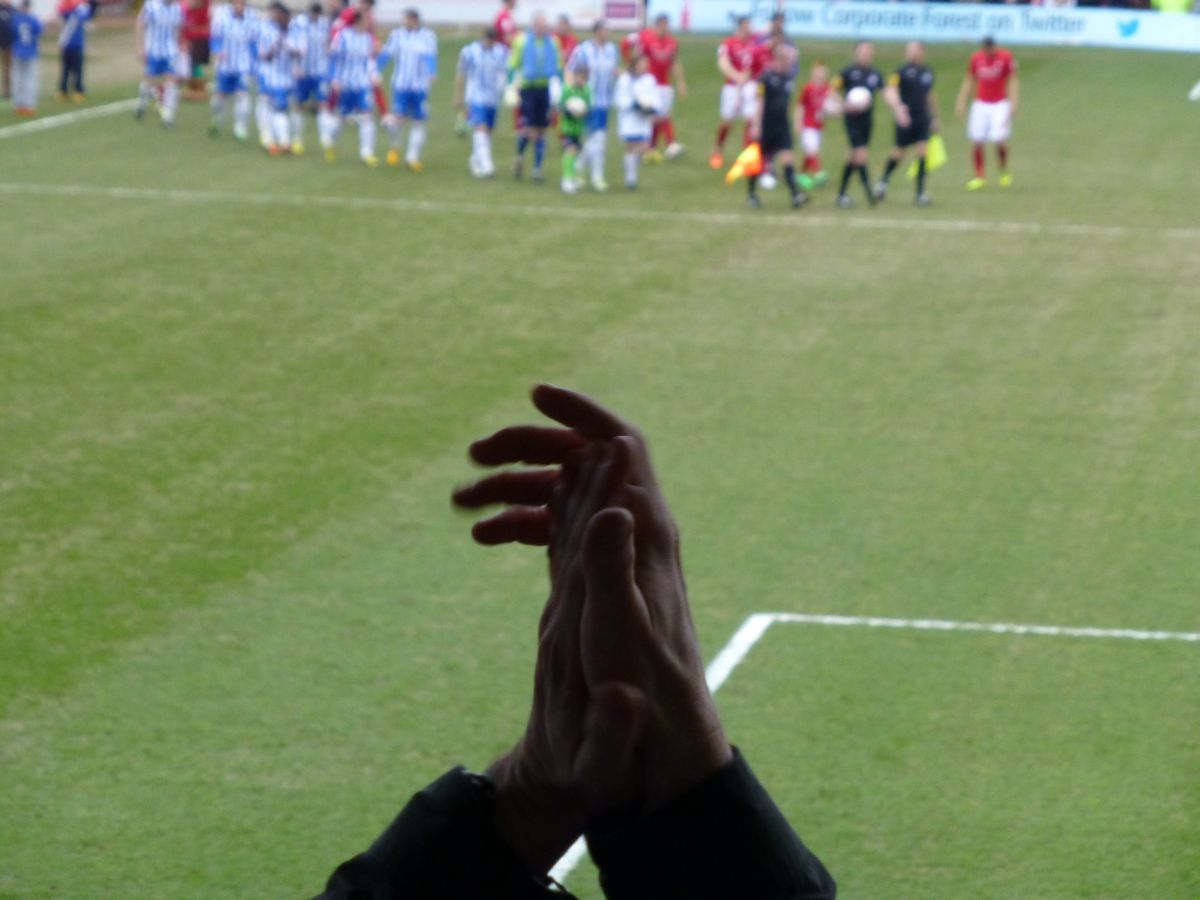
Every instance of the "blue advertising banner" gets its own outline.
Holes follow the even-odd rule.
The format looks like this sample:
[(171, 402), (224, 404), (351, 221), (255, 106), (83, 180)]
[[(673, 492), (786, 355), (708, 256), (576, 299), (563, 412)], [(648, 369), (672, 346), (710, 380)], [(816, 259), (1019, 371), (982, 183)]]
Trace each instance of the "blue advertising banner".
[(738, 16), (751, 15), (757, 31), (763, 28), (774, 13), (781, 10), (786, 16), (788, 33), (801, 37), (974, 43), (989, 35), (1004, 45), (1069, 45), (1200, 52), (1200, 16), (1121, 10), (1064, 8), (957, 3), (883, 2), (876, 0), (689, 0), (653, 0), (650, 13), (667, 12), (676, 26), (699, 32), (727, 33)]

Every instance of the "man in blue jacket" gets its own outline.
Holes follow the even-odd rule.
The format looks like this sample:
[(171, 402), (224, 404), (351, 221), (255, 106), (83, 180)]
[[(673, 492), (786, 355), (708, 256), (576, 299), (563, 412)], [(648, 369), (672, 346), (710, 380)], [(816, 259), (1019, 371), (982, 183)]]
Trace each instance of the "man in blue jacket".
[(561, 77), (562, 63), (558, 44), (551, 33), (545, 14), (538, 13), (533, 18), (530, 29), (517, 35), (511, 47), (508, 68), (510, 85), (519, 88), (520, 128), (513, 170), (514, 177), (520, 178), (524, 168), (524, 154), (530, 143), (534, 143), (534, 163), (531, 176), (534, 181), (544, 181), (545, 134), (550, 122), (551, 105), (550, 84)]

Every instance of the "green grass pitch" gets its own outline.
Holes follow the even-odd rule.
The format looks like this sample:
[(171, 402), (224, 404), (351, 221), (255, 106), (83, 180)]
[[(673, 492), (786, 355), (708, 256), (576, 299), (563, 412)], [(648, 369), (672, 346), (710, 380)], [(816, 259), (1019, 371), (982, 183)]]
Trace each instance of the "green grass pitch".
[[(365, 846), (415, 790), (457, 761), (479, 769), (518, 737), (526, 712), (544, 570), (536, 552), (475, 549), (446, 495), (470, 473), (462, 451), (468, 439), (528, 414), (523, 392), (541, 378), (590, 390), (646, 427), (680, 521), (697, 622), (710, 658), (751, 612), (786, 611), (1200, 631), (1200, 393), (1196, 152), (1200, 114), (1182, 98), (1197, 76), (1192, 58), (1066, 49), (1020, 50), (1024, 99), (1013, 144), (1014, 188), (971, 195), (962, 125), (945, 116), (951, 162), (930, 181), (936, 207), (917, 211), (902, 180), (884, 208), (837, 213), (828, 190), (794, 214), (775, 191), (757, 216), (705, 166), (717, 103), (712, 40), (685, 42), (691, 94), (679, 109), (686, 159), (646, 170), (641, 192), (565, 198), (550, 185), (472, 182), (450, 124), (448, 74), (438, 83), (426, 174), (362, 169), (346, 134), (342, 163), (274, 158), (204, 133), (205, 110), (187, 105), (173, 134), (123, 114), (0, 140), (0, 897), (293, 897), (315, 892), (336, 863)], [(851, 898), (1200, 897), (1200, 645), (833, 628), (774, 626), (717, 695), (732, 736)], [(133, 96), (129, 36), (106, 32), (92, 42), (94, 104)], [(932, 53), (947, 114), (968, 48), (938, 47)], [(849, 47), (802, 44), (805, 56), (842, 60)], [(584, 867), (568, 883), (585, 899), (600, 896)], [(891, 130), (881, 112), (872, 164), (877, 172)], [(834, 171), (845, 147), (835, 124), (825, 154)], [(501, 168), (510, 156), (507, 121), (496, 146)], [(445, 74), (462, 39), (445, 37)], [(900, 48), (883, 46), (880, 67), (896, 65)]]

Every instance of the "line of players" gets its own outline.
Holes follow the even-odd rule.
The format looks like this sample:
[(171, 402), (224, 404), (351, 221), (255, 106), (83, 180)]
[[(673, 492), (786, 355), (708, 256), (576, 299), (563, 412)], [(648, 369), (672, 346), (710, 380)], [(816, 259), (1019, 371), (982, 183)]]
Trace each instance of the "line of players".
[[(685, 97), (687, 88), (675, 38), (664, 15), (614, 46), (602, 21), (581, 44), (566, 25), (552, 33), (544, 17), (536, 14), (528, 31), (519, 32), (512, 15), (516, 0), (503, 0), (496, 22), (458, 56), (455, 92), (459, 133), (473, 132), (469, 169), (477, 178), (495, 175), (491, 138), (500, 105), (513, 106), (518, 141), (513, 175), (522, 176), (526, 149), (533, 146), (532, 178), (543, 180), (547, 130), (556, 118), (563, 144), (563, 190), (570, 193), (587, 183), (603, 192), (609, 108), (618, 110), (617, 132), (625, 147), (625, 184), (636, 188), (641, 160), (660, 161), (682, 155), (672, 119), (675, 96)], [(246, 140), (252, 105), (261, 144), (275, 154), (304, 152), (304, 111), (316, 114), (320, 140), (329, 160), (344, 122), (357, 123), (363, 163), (375, 167), (375, 111), (391, 135), (388, 163), (398, 166), (404, 127), (409, 129), (405, 165), (419, 172), (428, 116), (428, 96), (437, 72), (437, 38), (411, 9), (381, 47), (375, 35), (373, 0), (361, 0), (356, 8), (335, 0), (327, 15), (317, 3), (295, 17), (277, 1), (264, 19), (240, 0), (233, 0), (215, 13), (212, 33), (215, 64), (211, 133), (218, 134), (232, 104), (235, 137)], [(826, 65), (816, 62), (798, 100), (796, 132), (805, 156), (800, 173), (794, 173), (790, 100), (800, 56), (777, 15), (767, 33), (754, 36), (745, 17), (718, 49), (716, 65), (725, 78), (720, 97), (720, 121), (709, 165), (724, 168), (724, 146), (736, 119), (745, 121), (744, 141), (758, 140), (770, 164), (760, 184), (772, 188), (774, 166), (782, 167), (795, 204), (829, 179), (819, 160), (825, 119), (842, 114), (850, 146), (837, 197), (839, 207), (850, 207), (849, 185), (857, 173), (872, 205), (886, 196), (889, 179), (910, 147), (916, 153), (917, 204), (927, 205), (925, 156), (929, 137), (937, 130), (938, 110), (922, 44), (909, 43), (904, 64), (886, 81), (873, 66), (874, 47), (867, 41), (856, 44), (853, 62), (831, 80)], [(984, 188), (983, 145), (997, 144), (1003, 187), (1012, 182), (1007, 170), (1007, 140), (1016, 103), (1015, 61), (988, 38), (972, 59), (956, 105), (961, 116), (972, 85), (978, 89), (968, 125), (977, 169), (968, 189)], [(182, 13), (175, 0), (147, 0), (138, 21), (147, 75), (140, 92), (139, 117), (157, 96), (165, 126), (175, 121), (174, 73), (184, 68), (178, 34)], [(896, 143), (880, 179), (872, 185), (866, 168), (876, 95), (881, 90), (896, 119)], [(385, 103), (380, 72), (391, 62), (391, 111)], [(750, 179), (750, 203), (758, 205), (758, 179)]]
[[(886, 198), (891, 178), (911, 149), (914, 154), (915, 203), (929, 206), (927, 154), (930, 138), (939, 131), (939, 113), (932, 70), (926, 65), (925, 45), (915, 40), (906, 45), (904, 63), (886, 79), (874, 66), (874, 45), (866, 40), (855, 45), (853, 60), (831, 80), (825, 63), (816, 60), (798, 98), (795, 132), (804, 155), (800, 173), (794, 171), (792, 96), (800, 55), (783, 31), (783, 16), (776, 16), (767, 35), (753, 36), (748, 18), (738, 19), (734, 33), (723, 41), (718, 51), (718, 67), (725, 76), (720, 105), (721, 118), (709, 163), (714, 170), (725, 167), (724, 146), (736, 118), (746, 122), (745, 142), (757, 141), (766, 164), (762, 177), (748, 177), (750, 206), (759, 207), (758, 186), (773, 188), (777, 180), (773, 169), (781, 168), (795, 208), (807, 201), (807, 192), (829, 180), (819, 161), (824, 125), (828, 118), (842, 116), (850, 149), (842, 171), (836, 202), (841, 209), (854, 206), (849, 191), (855, 176), (860, 179), (870, 206)], [(966, 116), (968, 100), (974, 91), (967, 127), (976, 173), (966, 186), (973, 191), (986, 188), (985, 146), (995, 145), (1000, 169), (999, 185), (1006, 188), (1013, 182), (1008, 169), (1008, 140), (1019, 94), (1015, 59), (989, 37), (971, 58), (955, 104), (958, 117)], [(873, 183), (867, 170), (876, 96), (881, 93), (895, 120), (895, 141), (880, 178)]]

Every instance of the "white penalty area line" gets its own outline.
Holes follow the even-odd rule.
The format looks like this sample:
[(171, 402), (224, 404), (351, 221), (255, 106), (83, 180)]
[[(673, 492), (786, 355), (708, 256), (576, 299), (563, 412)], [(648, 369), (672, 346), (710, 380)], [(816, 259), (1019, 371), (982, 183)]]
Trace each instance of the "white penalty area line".
[[(1031, 636), (1146, 641), (1177, 641), (1200, 644), (1200, 632), (1185, 632), (1009, 623), (994, 623), (930, 619), (916, 619), (774, 612), (753, 614), (747, 618), (708, 666), (706, 670), (706, 681), (711, 692), (716, 693), (773, 624), (801, 624), (840, 627), (853, 627), (942, 632), (960, 632)], [(587, 852), (584, 840), (580, 837), (549, 873), (556, 881), (565, 881)]]
[(129, 99), (30, 121), (0, 129), (0, 140), (43, 131), (91, 119), (104, 117), (134, 110), (138, 101), (134, 99)]
[(771, 228), (789, 227), (798, 229), (844, 227), (854, 229), (949, 233), (966, 233), (1126, 238), (1141, 235), (1200, 242), (1200, 228), (1168, 228), (1113, 225), (923, 218), (901, 219), (871, 215), (775, 214), (636, 209), (626, 207), (596, 206), (577, 207), (542, 204), (517, 204), (330, 195), (284, 194), (244, 191), (196, 190), (191, 189), (0, 182), (0, 195), (61, 197), (202, 204), (223, 204), (291, 208), (367, 210), (440, 214), (523, 217), (591, 221), (602, 220), (681, 223), (718, 227), (760, 225)]

